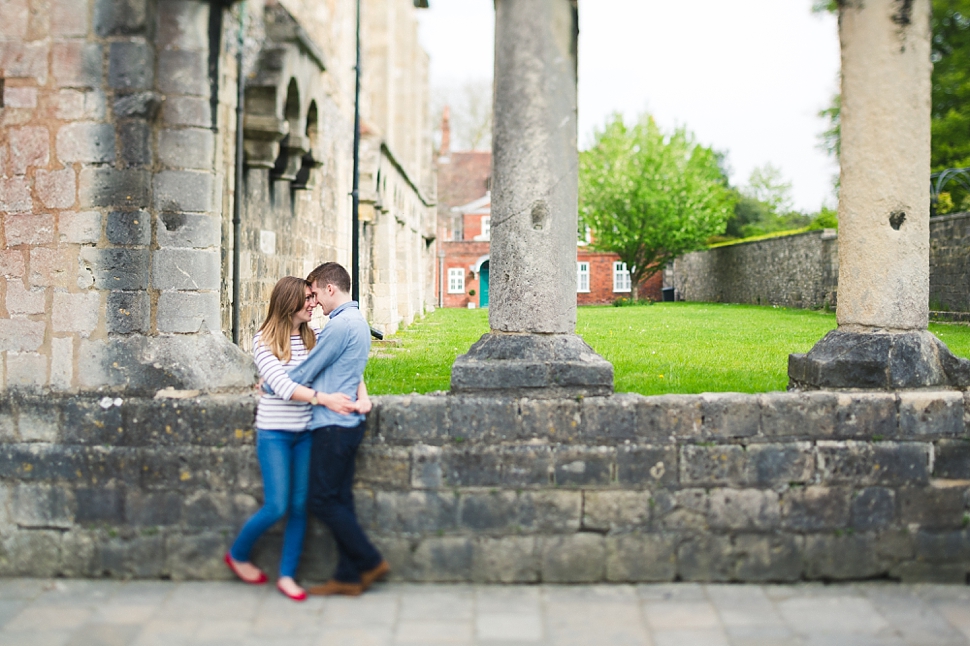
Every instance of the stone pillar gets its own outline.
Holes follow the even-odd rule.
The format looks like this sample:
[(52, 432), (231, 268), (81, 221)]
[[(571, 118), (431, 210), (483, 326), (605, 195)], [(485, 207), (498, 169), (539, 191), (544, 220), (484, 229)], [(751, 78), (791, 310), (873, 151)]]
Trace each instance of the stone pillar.
[(575, 334), (578, 175), (576, 82), (578, 19), (576, 0), (496, 0), (492, 215), (490, 257), (491, 274), (489, 320), (491, 331), (455, 362), (452, 374), (453, 392), (479, 392), (542, 396), (612, 393), (612, 367)]
[(929, 290), (930, 120), (931, 101), (930, 0), (853, 0), (842, 3), (839, 22), (842, 53), (842, 136), (839, 234), (838, 329), (828, 334), (806, 355), (791, 355), (788, 374), (793, 388), (906, 388), (970, 384), (970, 364), (953, 356), (942, 342), (927, 331)]

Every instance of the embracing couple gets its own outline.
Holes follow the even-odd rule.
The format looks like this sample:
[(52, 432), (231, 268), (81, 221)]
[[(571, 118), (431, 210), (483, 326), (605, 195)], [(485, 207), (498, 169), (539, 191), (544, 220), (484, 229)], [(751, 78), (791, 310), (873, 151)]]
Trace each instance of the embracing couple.
[[(256, 448), (264, 485), (264, 506), (246, 522), (225, 558), (227, 565), (244, 583), (264, 584), (268, 577), (249, 560), (256, 540), (275, 523), (287, 515), (277, 587), (285, 596), (300, 602), (309, 594), (357, 596), (390, 571), (389, 565), (365, 535), (356, 518), (352, 489), (356, 454), (364, 433), (364, 416), (372, 408), (362, 379), (370, 348), (370, 329), (350, 295), (351, 279), (345, 268), (331, 261), (315, 268), (305, 280), (291, 276), (281, 279), (273, 288), (267, 316), (254, 338), (253, 350), (264, 392), (258, 404), (256, 418)], [(331, 530), (340, 556), (333, 577), (324, 584), (304, 590), (293, 580), (302, 550), (308, 509)], [(317, 304), (330, 319), (321, 331), (309, 326)]]

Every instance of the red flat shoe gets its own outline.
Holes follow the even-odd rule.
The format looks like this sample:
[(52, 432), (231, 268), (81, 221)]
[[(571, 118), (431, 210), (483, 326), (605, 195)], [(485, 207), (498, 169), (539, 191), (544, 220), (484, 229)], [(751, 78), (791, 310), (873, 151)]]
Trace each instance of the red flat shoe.
[(256, 585), (264, 584), (268, 581), (268, 577), (264, 572), (260, 571), (257, 579), (253, 580), (249, 580), (242, 576), (242, 575), (237, 568), (229, 552), (227, 552), (224, 557), (224, 561), (233, 573), (242, 581), (249, 584)]
[(294, 601), (301, 602), (307, 600), (307, 595), (306, 591), (302, 591), (297, 594), (291, 594), (284, 590), (282, 586), (277, 581), (277, 589), (285, 596)]

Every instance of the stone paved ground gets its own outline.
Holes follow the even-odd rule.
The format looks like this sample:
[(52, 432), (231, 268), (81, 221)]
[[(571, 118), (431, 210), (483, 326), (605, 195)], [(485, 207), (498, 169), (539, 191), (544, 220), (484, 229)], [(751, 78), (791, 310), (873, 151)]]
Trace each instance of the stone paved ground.
[(0, 645), (5, 646), (217, 646), (342, 646), (454, 644), (484, 646), (569, 645), (652, 646), (945, 646), (970, 644), (970, 588), (959, 586), (873, 584), (768, 586), (679, 584), (630, 586), (559, 586), (381, 585), (359, 599), (314, 599), (300, 605), (285, 599), (270, 586), (252, 587), (237, 583), (0, 579)]

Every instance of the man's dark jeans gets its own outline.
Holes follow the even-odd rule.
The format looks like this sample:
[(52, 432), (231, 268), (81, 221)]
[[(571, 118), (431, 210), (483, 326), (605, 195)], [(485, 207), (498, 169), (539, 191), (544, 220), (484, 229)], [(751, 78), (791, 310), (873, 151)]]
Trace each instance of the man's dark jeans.
[(375, 568), (383, 558), (367, 537), (358, 522), (355, 511), (352, 488), (354, 478), (356, 454), (363, 437), (365, 424), (354, 427), (327, 426), (314, 429), (311, 456), (308, 508), (316, 517), (330, 528), (338, 547), (339, 559), (333, 579), (346, 583), (360, 583), (360, 573)]

